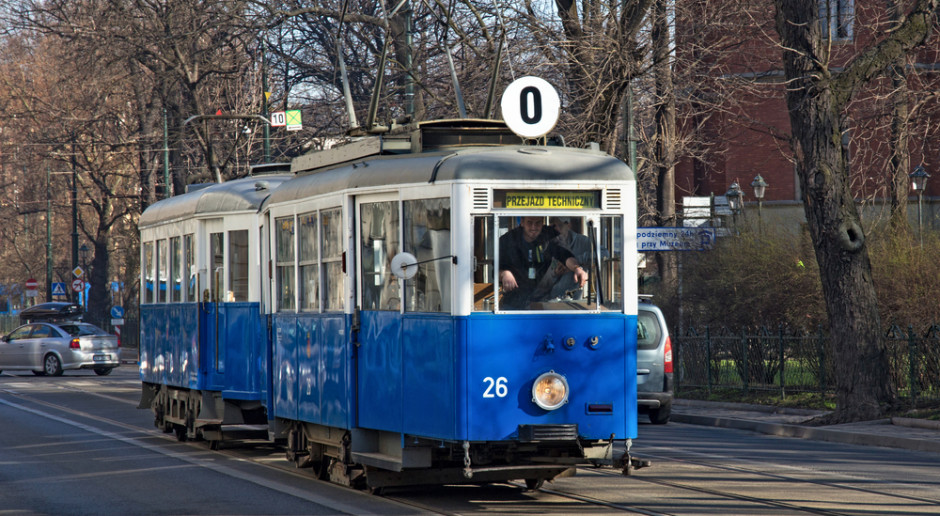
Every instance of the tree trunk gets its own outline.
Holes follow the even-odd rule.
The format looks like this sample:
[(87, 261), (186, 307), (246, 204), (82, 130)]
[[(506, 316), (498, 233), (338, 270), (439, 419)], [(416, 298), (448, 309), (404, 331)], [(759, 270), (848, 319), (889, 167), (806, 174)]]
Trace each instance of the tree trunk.
[(890, 377), (865, 235), (850, 186), (847, 154), (841, 143), (845, 106), (857, 88), (882, 73), (888, 65), (925, 40), (933, 23), (937, 0), (920, 0), (901, 26), (854, 58), (841, 73), (829, 70), (829, 42), (823, 40), (818, 21), (818, 2), (814, 0), (775, 0), (777, 31), (781, 39), (785, 77), (787, 81), (786, 100), (790, 115), (792, 142), (800, 185), (804, 194), (804, 208), (818, 263), (830, 327), (837, 395), (836, 422), (877, 418), (897, 400)]
[[(890, 218), (892, 227), (897, 231), (908, 231), (907, 203), (909, 184), (909, 174), (912, 170), (909, 152), (909, 140), (910, 132), (908, 128), (910, 108), (904, 59), (899, 59), (890, 69), (892, 84), (891, 101), (892, 105), (891, 126), (891, 156), (889, 166), (888, 192), (891, 202)], [(896, 24), (902, 20), (901, 6), (898, 0), (889, 0), (889, 9), (892, 21)]]
[[(657, 202), (658, 222), (660, 226), (676, 226), (675, 201), (676, 121), (676, 103), (673, 80), (667, 6), (667, 0), (656, 0), (652, 13), (653, 23), (652, 38), (655, 82), (657, 97), (654, 116), (656, 132), (655, 141), (655, 157), (657, 165)], [(656, 254), (657, 267), (665, 289), (670, 292), (677, 292), (678, 280), (677, 258), (674, 252), (661, 252)]]

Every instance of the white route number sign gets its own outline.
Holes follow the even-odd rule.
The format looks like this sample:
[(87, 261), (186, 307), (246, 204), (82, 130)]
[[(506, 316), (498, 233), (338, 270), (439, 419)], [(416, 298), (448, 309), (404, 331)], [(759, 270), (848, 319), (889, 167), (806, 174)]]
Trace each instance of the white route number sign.
[(531, 76), (527, 76), (516, 80), (509, 85), (504, 92), (501, 102), (501, 107), (503, 118), (511, 130), (518, 135), (525, 138), (538, 138), (544, 136), (553, 129), (559, 118), (560, 110), (560, 99), (557, 92), (552, 85), (543, 79)]
[(286, 126), (286, 114), (283, 110), (279, 112), (275, 112), (269, 113), (270, 121), (272, 127), (282, 127)]

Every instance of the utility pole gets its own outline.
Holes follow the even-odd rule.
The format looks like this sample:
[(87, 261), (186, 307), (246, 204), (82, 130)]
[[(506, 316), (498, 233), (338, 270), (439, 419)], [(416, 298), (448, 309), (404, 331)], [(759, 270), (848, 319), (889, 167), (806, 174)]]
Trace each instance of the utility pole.
[[(70, 161), (72, 169), (71, 197), (72, 209), (72, 238), (71, 242), (72, 260), (72, 270), (78, 267), (78, 239), (77, 220), (78, 216), (77, 201), (77, 161), (75, 155), (75, 145), (73, 136), (71, 146)], [(73, 291), (72, 295), (73, 303), (77, 293)]]
[(51, 220), (52, 216), (51, 191), (51, 169), (47, 164), (46, 183), (47, 188), (46, 193), (46, 280), (47, 292), (46, 301), (53, 301), (52, 291), (53, 273), (52, 238)]
[[(268, 98), (269, 94), (267, 81), (266, 60), (266, 45), (265, 40), (262, 36), (261, 45), (261, 58), (263, 99), (262, 97), (262, 116), (268, 120)], [(263, 123), (263, 130), (264, 163), (269, 163), (271, 154), (270, 143), (270, 123)]]
[(168, 136), (168, 124), (166, 107), (163, 107), (163, 138), (164, 146), (163, 151), (164, 155), (163, 164), (164, 172), (163, 170), (164, 180), (164, 198), (167, 198), (171, 196), (171, 187), (169, 175), (169, 159)]

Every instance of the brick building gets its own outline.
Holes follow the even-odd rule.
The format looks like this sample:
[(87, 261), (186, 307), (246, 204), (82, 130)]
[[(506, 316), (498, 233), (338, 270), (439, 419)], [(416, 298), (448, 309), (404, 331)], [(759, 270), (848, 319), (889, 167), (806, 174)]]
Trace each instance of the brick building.
[[(784, 218), (802, 217), (801, 196), (789, 144), (790, 125), (785, 99), (781, 54), (774, 26), (772, 1), (744, 2), (732, 9), (726, 2), (691, 2), (689, 9), (676, 8), (677, 75), (692, 85), (691, 97), (706, 100), (679, 114), (681, 128), (697, 127), (697, 156), (680, 162), (676, 169), (676, 197), (722, 195), (737, 180), (748, 204), (756, 201), (750, 183), (760, 174), (768, 184), (763, 208)], [(902, 161), (902, 169), (910, 173), (919, 165), (935, 178), (928, 180), (924, 201), (924, 223), (935, 226), (936, 216), (929, 201), (940, 192), (940, 103), (935, 92), (940, 88), (939, 37), (935, 33), (924, 47), (904, 62), (906, 97), (891, 95), (897, 86), (888, 75), (858, 91), (849, 107), (843, 140), (849, 154), (853, 188), (867, 218), (880, 216), (885, 205), (890, 207), (893, 105), (898, 98), (907, 98), (908, 113), (901, 125), (909, 131), (907, 161)], [(874, 0), (819, 0), (819, 24), (831, 53), (829, 69), (835, 72), (893, 26), (886, 2)], [(916, 198), (905, 181), (904, 186), (910, 195), (909, 212), (916, 224)], [(694, 111), (705, 104), (706, 115)], [(682, 66), (694, 66), (698, 71), (682, 70)]]

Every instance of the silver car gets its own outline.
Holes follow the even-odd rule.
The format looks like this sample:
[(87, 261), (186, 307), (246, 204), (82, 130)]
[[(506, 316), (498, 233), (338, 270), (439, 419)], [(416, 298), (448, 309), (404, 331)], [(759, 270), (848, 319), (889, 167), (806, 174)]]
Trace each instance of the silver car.
[(38, 375), (60, 376), (64, 370), (91, 369), (98, 375), (106, 375), (120, 365), (118, 338), (91, 324), (71, 321), (67, 322), (35, 322), (18, 327), (0, 340), (0, 370), (29, 370)]
[(642, 297), (638, 305), (637, 374), (637, 385), (638, 411), (647, 413), (652, 424), (665, 424), (669, 421), (673, 396), (673, 369), (671, 341), (665, 319), (660, 309)]

